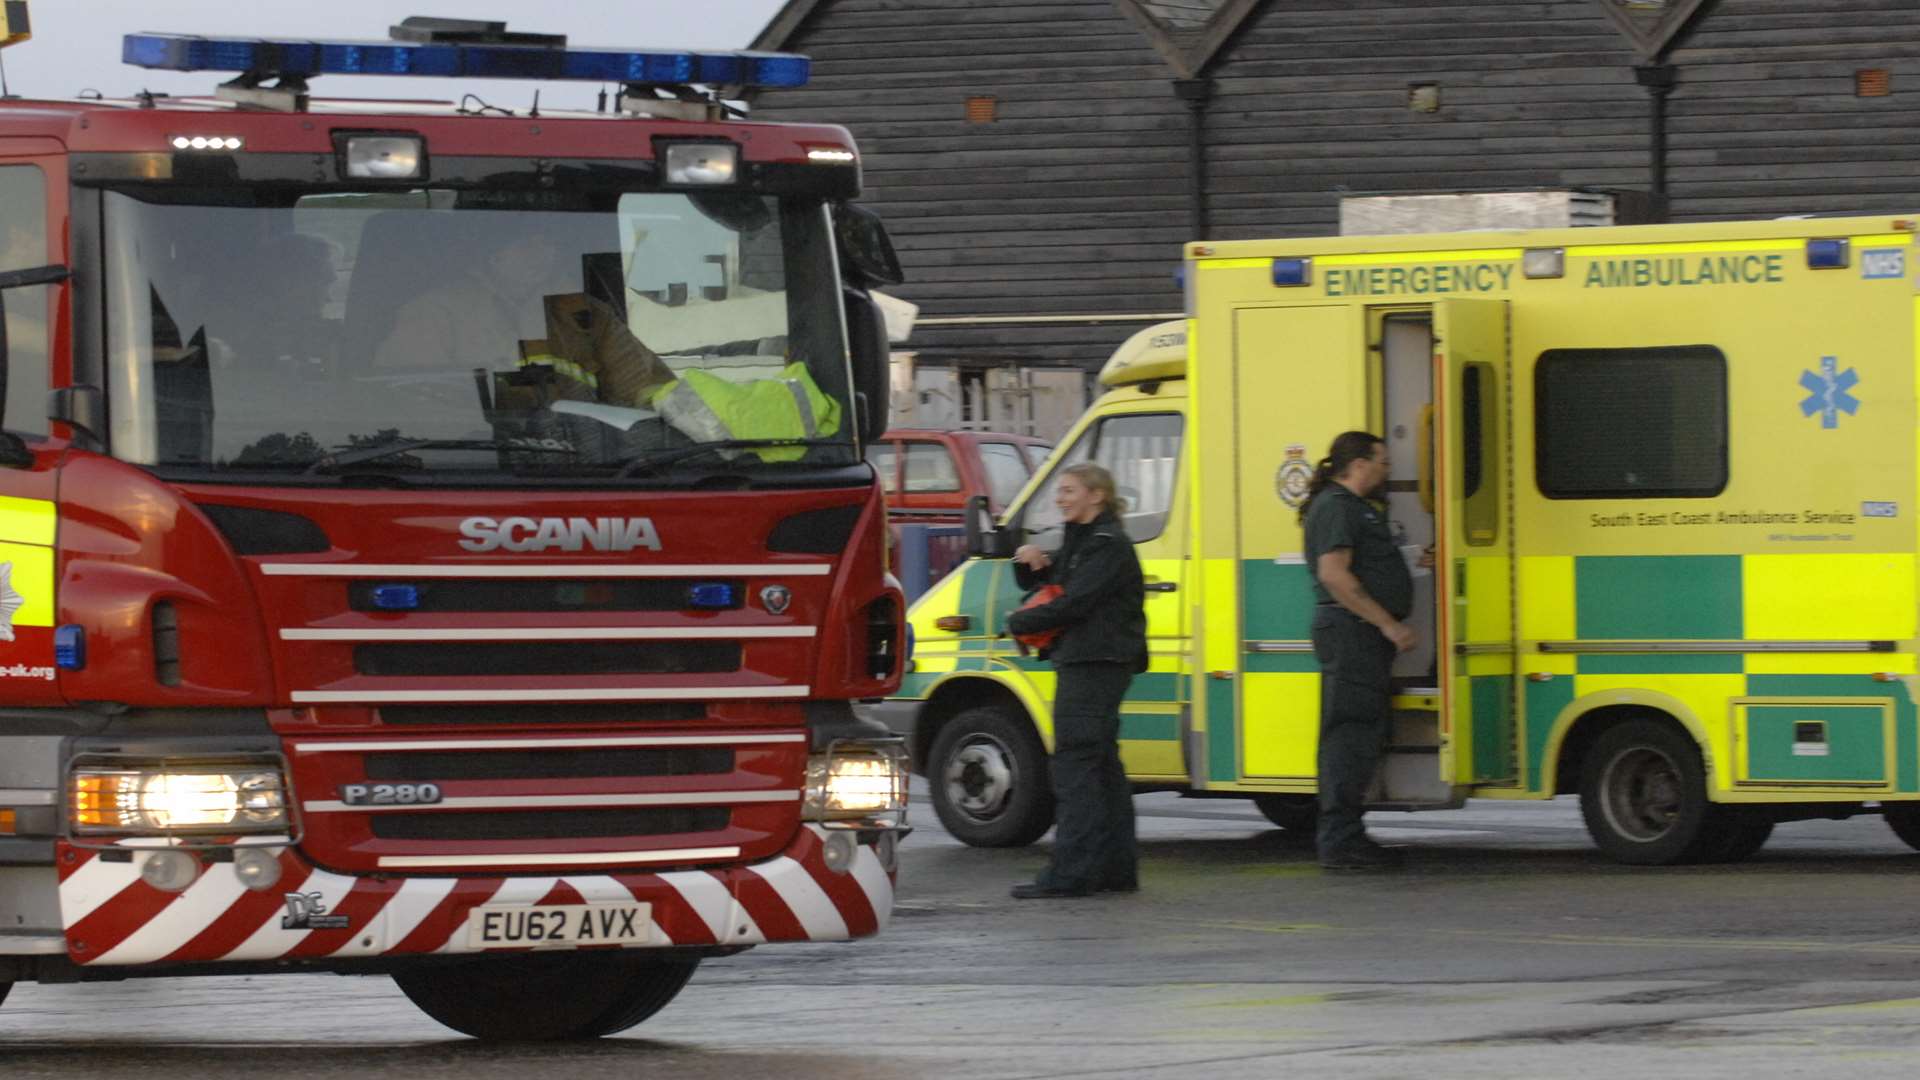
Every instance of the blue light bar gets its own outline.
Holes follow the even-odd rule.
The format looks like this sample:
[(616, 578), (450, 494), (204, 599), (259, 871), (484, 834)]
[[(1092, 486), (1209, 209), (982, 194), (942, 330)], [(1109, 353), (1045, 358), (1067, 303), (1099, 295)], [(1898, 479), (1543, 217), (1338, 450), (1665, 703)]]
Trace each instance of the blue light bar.
[(749, 51), (603, 50), (515, 45), (425, 44), (381, 42), (276, 40), (141, 33), (123, 37), (123, 62), (141, 67), (177, 71), (223, 71), (304, 77), (333, 74), (569, 80), (670, 85), (695, 83), (769, 87), (798, 87), (808, 82), (811, 61), (800, 55)]
[(735, 607), (735, 589), (730, 583), (705, 582), (691, 585), (688, 595), (688, 605), (695, 608), (718, 609)]
[(1271, 279), (1273, 285), (1282, 287), (1304, 286), (1311, 282), (1311, 258), (1275, 258), (1271, 265)]
[(382, 610), (414, 610), (420, 606), (420, 590), (415, 584), (383, 584), (374, 586), (371, 591), (372, 605)]
[(83, 670), (86, 665), (86, 643), (84, 627), (70, 624), (57, 627), (54, 637), (54, 653), (56, 666), (65, 670)]
[(1806, 255), (1808, 267), (1812, 269), (1829, 269), (1846, 268), (1850, 262), (1850, 241), (1846, 238), (1821, 238), (1806, 241)]

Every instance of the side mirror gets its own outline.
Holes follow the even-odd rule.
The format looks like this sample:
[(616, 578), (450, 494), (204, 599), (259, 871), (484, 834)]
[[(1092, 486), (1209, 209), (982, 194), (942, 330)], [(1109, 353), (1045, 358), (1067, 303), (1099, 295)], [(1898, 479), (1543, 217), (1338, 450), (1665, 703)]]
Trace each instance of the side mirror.
[(882, 311), (865, 291), (847, 288), (843, 295), (851, 357), (858, 430), (863, 441), (869, 443), (880, 438), (886, 431), (891, 407), (890, 344)]
[(1005, 558), (1011, 555), (1010, 545), (1011, 533), (1002, 530), (996, 525), (987, 496), (982, 493), (970, 497), (966, 505), (964, 525), (967, 554), (971, 557), (994, 558)]
[(904, 282), (904, 274), (886, 229), (877, 214), (865, 208), (849, 203), (837, 203), (832, 207), (835, 238), (845, 276), (863, 286), (896, 285)]

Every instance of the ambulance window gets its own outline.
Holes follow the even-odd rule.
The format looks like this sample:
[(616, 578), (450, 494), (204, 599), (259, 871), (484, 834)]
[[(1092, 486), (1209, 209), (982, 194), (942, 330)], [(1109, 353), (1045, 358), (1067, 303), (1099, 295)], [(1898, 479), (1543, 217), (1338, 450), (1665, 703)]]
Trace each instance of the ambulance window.
[(1462, 448), (1462, 490), (1461, 499), (1466, 542), (1476, 547), (1494, 543), (1498, 537), (1501, 489), (1498, 472), (1501, 460), (1498, 439), (1501, 428), (1494, 370), (1488, 363), (1466, 363), (1461, 369), (1460, 417)]
[(1711, 497), (1723, 492), (1728, 480), (1728, 422), (1726, 360), (1713, 346), (1672, 346), (1651, 348), (1550, 350), (1541, 355), (1535, 370), (1537, 484), (1545, 496), (1560, 499)]
[[(43, 435), (49, 432), (46, 405), (48, 382), (47, 318), (51, 285), (8, 289), (4, 295), (8, 357), (5, 429), (22, 434)], [(40, 169), (33, 166), (0, 166), (0, 272), (47, 266), (45, 218), (45, 181)]]
[(1026, 483), (1030, 475), (1030, 471), (1018, 448), (1011, 443), (980, 443), (979, 450), (987, 476), (988, 494), (995, 509), (1004, 508)]
[(1127, 533), (1136, 544), (1157, 538), (1164, 530), (1171, 512), (1185, 420), (1179, 413), (1122, 415), (1105, 418), (1082, 434), (1068, 451), (1055, 460), (1048, 482), (1041, 485), (1028, 500), (1022, 522), (1036, 544), (1050, 549), (1062, 541), (1060, 513), (1054, 504), (1055, 483), (1063, 468), (1089, 459), (1107, 468), (1114, 476), (1118, 495), (1129, 503), (1122, 520)]

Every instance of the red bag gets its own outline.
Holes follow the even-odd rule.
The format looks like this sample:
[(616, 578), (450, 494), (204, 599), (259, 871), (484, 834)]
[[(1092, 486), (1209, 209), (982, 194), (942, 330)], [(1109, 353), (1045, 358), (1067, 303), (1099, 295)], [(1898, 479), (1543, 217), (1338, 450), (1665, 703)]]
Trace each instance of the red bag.
[[(1044, 630), (1026, 634), (1013, 634), (1023, 656), (1030, 649), (1036, 652), (1051, 648), (1064, 628), (1054, 627)], [(1047, 584), (1038, 589), (1021, 605), (1020, 611), (1046, 604), (1064, 595), (1064, 588), (1056, 584)]]

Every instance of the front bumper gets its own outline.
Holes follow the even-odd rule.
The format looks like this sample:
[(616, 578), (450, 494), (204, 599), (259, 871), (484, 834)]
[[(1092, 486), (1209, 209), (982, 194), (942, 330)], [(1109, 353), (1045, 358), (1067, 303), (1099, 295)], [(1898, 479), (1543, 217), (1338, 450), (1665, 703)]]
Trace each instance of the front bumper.
[(281, 853), (281, 879), (268, 891), (248, 891), (229, 862), (208, 863), (188, 889), (165, 892), (142, 880), (141, 867), (149, 852), (135, 849), (129, 859), (102, 859), (102, 850), (59, 844), (59, 901), (68, 954), (74, 964), (91, 966), (349, 959), (414, 954), (474, 953), (465, 933), (468, 912), (482, 904), (548, 905), (638, 901), (650, 904), (652, 924), (644, 947), (733, 948), (770, 942), (850, 940), (875, 934), (889, 922), (895, 877), (891, 835), (860, 843), (845, 873), (829, 869), (825, 857), (828, 831), (810, 825), (802, 827), (782, 854), (757, 863), (715, 870), (540, 876), (371, 877), (338, 874), (312, 866), (291, 846)]

